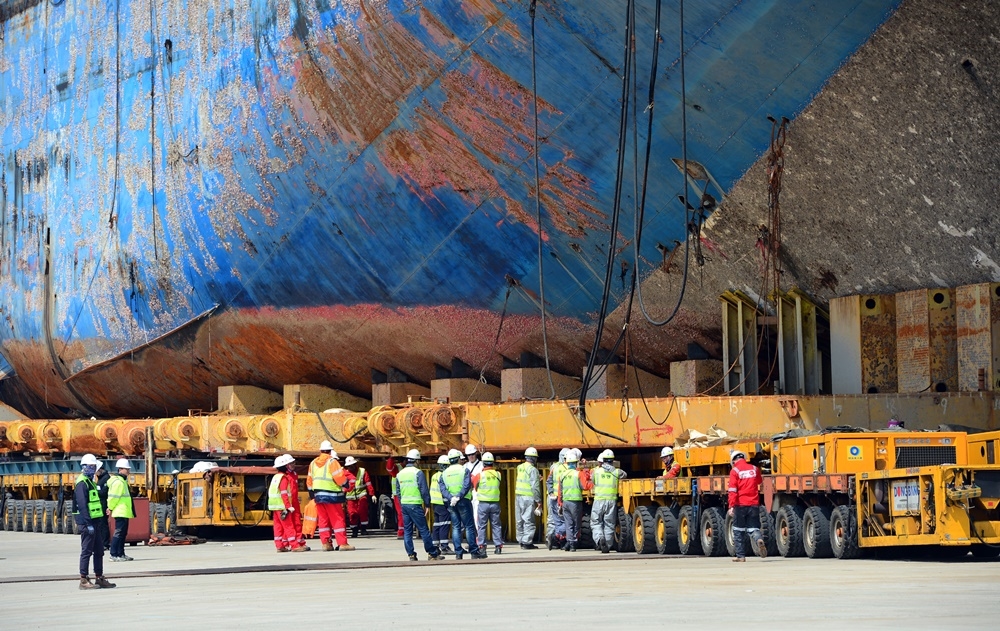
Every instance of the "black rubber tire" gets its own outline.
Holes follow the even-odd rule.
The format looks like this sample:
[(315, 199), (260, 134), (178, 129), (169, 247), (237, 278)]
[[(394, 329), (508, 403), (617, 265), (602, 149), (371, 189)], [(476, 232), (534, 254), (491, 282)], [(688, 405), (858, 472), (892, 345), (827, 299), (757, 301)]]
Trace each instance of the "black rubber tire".
[(159, 504), (151, 502), (148, 505), (149, 530), (151, 534), (156, 534), (156, 508)]
[(47, 503), (43, 500), (35, 500), (35, 505), (34, 524), (33, 531), (37, 533), (44, 533), (45, 504)]
[(58, 501), (54, 501), (52, 514), (53, 534), (63, 534), (64, 530), (63, 515), (61, 510), (62, 503)]
[[(398, 527), (395, 507), (392, 498), (386, 495), (380, 495), (378, 505), (378, 524), (381, 529), (392, 531), (396, 531)], [(453, 525), (453, 528), (457, 528), (459, 525)]]
[(727, 553), (731, 557), (735, 557), (736, 555), (734, 532), (734, 516), (727, 511), (725, 519), (724, 529), (725, 537), (724, 536)]
[(14, 531), (21, 532), (25, 530), (24, 528), (26, 516), (25, 514), (26, 510), (26, 504), (24, 500), (14, 500), (15, 512)]
[(677, 534), (678, 524), (677, 516), (678, 511), (671, 507), (659, 507), (654, 517), (654, 538), (658, 554), (679, 554)]
[(160, 534), (167, 534), (166, 525), (167, 507), (162, 504), (156, 504), (155, 512), (154, 519), (155, 517), (156, 528), (155, 533)]
[[(777, 556), (778, 552), (775, 534), (775, 526), (774, 517), (762, 504), (759, 508), (759, 519), (761, 527), (761, 535), (765, 542), (768, 556)], [(761, 555), (754, 545), (754, 551), (757, 556)]]
[(579, 534), (578, 547), (581, 549), (595, 549), (596, 544), (593, 538), (593, 535), (590, 518), (591, 516), (589, 512), (582, 516), (581, 521)]
[(711, 507), (702, 510), (700, 518), (699, 533), (703, 555), (711, 557), (724, 556), (726, 552), (725, 533), (725, 515), (719, 507)]
[(803, 546), (806, 556), (810, 558), (829, 558), (833, 556), (830, 538), (830, 518), (832, 511), (829, 507), (812, 506), (805, 511), (803, 517)]
[(615, 532), (615, 549), (619, 552), (630, 552), (634, 551), (634, 546), (632, 530), (632, 519), (630, 515), (625, 512), (623, 507), (618, 507), (617, 512), (617, 526)]
[(34, 521), (35, 502), (32, 500), (25, 500), (23, 503), (23, 509), (22, 513), (23, 517), (23, 521), (22, 532), (34, 532)]
[(861, 550), (858, 545), (857, 533), (858, 529), (856, 514), (848, 505), (841, 505), (832, 510), (830, 522), (830, 531), (831, 549), (834, 556), (839, 559), (855, 559), (861, 557)]
[(45, 501), (43, 505), (43, 527), (42, 529), (43, 533), (56, 533), (55, 522), (55, 515), (56, 501)]
[(795, 505), (787, 505), (779, 509), (776, 518), (776, 535), (779, 554), (784, 557), (800, 557), (804, 555), (803, 540), (802, 534), (803, 530), (802, 521), (804, 511), (802, 507)]
[(974, 558), (993, 559), (1000, 557), (1000, 547), (981, 544), (973, 544), (971, 547), (971, 552)]
[(2, 502), (3, 509), (0, 515), (0, 531), (4, 531), (8, 530), (8, 506), (11, 505), (11, 500), (7, 499)]
[(678, 539), (678, 550), (681, 555), (696, 555), (701, 554), (700, 526), (695, 522), (693, 506), (689, 505), (681, 508), (678, 517), (678, 525), (677, 529)]
[(172, 503), (165, 506), (165, 534), (171, 534), (177, 532), (176, 522), (175, 505)]
[(6, 531), (15, 531), (15, 518), (16, 514), (15, 503), (16, 500), (11, 499), (7, 499), (4, 508), (4, 514), (3, 518), (5, 526), (4, 525)]
[(75, 534), (75, 520), (72, 514), (72, 500), (64, 500), (63, 504), (62, 519), (62, 534)]
[(653, 514), (647, 506), (638, 506), (632, 516), (632, 522), (633, 546), (637, 554), (654, 554), (657, 550), (655, 536), (655, 519)]

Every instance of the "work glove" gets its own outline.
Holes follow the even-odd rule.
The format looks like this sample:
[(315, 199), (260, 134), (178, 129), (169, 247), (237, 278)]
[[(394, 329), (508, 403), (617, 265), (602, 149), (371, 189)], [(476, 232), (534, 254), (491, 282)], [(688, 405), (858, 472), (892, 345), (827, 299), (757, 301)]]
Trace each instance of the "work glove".
[(534, 514), (536, 517), (540, 517), (542, 513), (542, 511), (540, 507), (536, 507), (534, 510)]
[(727, 512), (727, 517), (732, 517), (734, 513), (734, 509), (731, 507), (730, 507)]
[(460, 499), (458, 497), (452, 496), (450, 500), (450, 505), (451, 507), (455, 507)]
[(283, 520), (287, 518), (289, 513), (287, 509), (286, 510), (282, 510), (280, 514), (280, 518)]
[(295, 510), (295, 508), (293, 507), (289, 507), (288, 510), (290, 512), (294, 512)]
[(553, 501), (557, 499), (557, 495), (554, 493), (550, 494), (549, 493), (548, 499)]
[(95, 531), (95, 529), (93, 525), (87, 525), (86, 528), (87, 533), (89, 534), (93, 534)]

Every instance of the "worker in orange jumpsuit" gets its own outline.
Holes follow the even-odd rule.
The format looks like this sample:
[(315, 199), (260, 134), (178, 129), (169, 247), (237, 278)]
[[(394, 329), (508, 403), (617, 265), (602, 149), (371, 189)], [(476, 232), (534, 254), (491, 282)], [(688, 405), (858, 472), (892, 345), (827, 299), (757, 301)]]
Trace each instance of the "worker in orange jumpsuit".
[(375, 498), (375, 492), (368, 473), (353, 456), (348, 456), (344, 464), (345, 468), (356, 477), (354, 488), (347, 493), (347, 505), (349, 522), (351, 529), (351, 536), (355, 538), (360, 534), (367, 535), (367, 530), (369, 523), (369, 501)]
[(676, 478), (679, 474), (681, 468), (679, 464), (675, 462), (673, 448), (666, 446), (662, 448), (660, 457), (664, 468), (663, 478)]
[[(352, 488), (354, 477), (342, 466), (329, 441), (323, 441), (320, 447), (320, 454), (310, 465), (307, 480), (307, 487), (316, 505), (318, 532), (324, 551), (342, 550), (347, 551), (356, 549), (347, 543), (346, 524), (346, 493)], [(336, 548), (330, 539), (336, 539)]]
[(391, 478), (391, 483), (392, 495), (397, 518), (397, 539), (403, 539), (403, 518), (401, 502), (399, 498), (399, 492), (396, 479), (395, 479), (399, 469), (392, 456), (387, 459), (386, 465), (386, 469)]
[(302, 552), (309, 551), (302, 534), (302, 524), (298, 496), (298, 477), (292, 467), (295, 458), (286, 454), (275, 458), (274, 466), (278, 473), (273, 476), (268, 491), (268, 507), (272, 512), (273, 519), (274, 541), (278, 552)]

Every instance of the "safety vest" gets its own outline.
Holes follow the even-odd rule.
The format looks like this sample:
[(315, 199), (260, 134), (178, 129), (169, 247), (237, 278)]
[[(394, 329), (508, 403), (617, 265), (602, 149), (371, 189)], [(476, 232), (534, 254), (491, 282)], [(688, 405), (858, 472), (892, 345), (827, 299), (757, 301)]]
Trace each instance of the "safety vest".
[(281, 496), (280, 485), (283, 474), (279, 473), (273, 476), (271, 480), (268, 492), (268, 509), (272, 511), (282, 511), (287, 509)]
[(322, 466), (317, 465), (315, 459), (310, 465), (309, 474), (313, 482), (312, 489), (315, 491), (325, 491), (337, 493), (342, 491), (342, 487), (334, 481), (330, 468), (332, 459), (328, 459), (326, 463)]
[(111, 516), (118, 518), (126, 518), (130, 519), (135, 517), (133, 503), (126, 479), (120, 475), (113, 475), (108, 483), (108, 504), (112, 511)]
[(531, 472), (536, 468), (530, 462), (521, 463), (517, 468), (517, 473), (515, 493), (516, 496), (534, 496), (534, 491), (531, 480)]
[[(457, 495), (462, 489), (466, 472), (465, 468), (461, 465), (457, 464), (452, 464), (444, 471), (443, 476), (446, 488), (452, 496)], [(471, 499), (472, 495), (471, 490), (465, 495), (465, 499)]]
[(356, 482), (354, 487), (351, 491), (347, 492), (346, 496), (348, 499), (355, 500), (367, 497), (367, 488), (364, 482), (365, 470), (363, 467), (359, 467), (356, 477)]
[(562, 475), (567, 469), (566, 465), (558, 462), (553, 464), (550, 470), (552, 479), (554, 489), (558, 485)]
[(562, 474), (560, 478), (560, 484), (563, 501), (583, 501), (582, 489), (579, 476), (580, 472), (574, 469), (567, 469)]
[[(104, 514), (101, 504), (98, 487), (96, 483), (91, 479), (81, 474), (76, 480), (77, 485), (82, 481), (86, 482), (88, 489), (88, 502), (87, 504), (89, 517), (92, 519), (100, 519)], [(79, 514), (79, 507), (75, 507), (74, 514)]]
[(615, 501), (618, 497), (618, 485), (619, 479), (617, 470), (608, 471), (602, 467), (593, 471), (592, 476), (594, 486), (593, 488), (594, 500), (606, 500)]
[(413, 466), (408, 466), (398, 473), (396, 478), (399, 488), (400, 503), (404, 505), (422, 505), (423, 501), (417, 480), (419, 470)]
[(500, 490), (501, 476), (500, 472), (493, 469), (485, 469), (480, 473), (477, 494), (479, 502), (495, 503), (500, 501)]
[(443, 496), (440, 489), (439, 482), (443, 472), (436, 472), (431, 478), (429, 485), (429, 491), (432, 505), (444, 505)]

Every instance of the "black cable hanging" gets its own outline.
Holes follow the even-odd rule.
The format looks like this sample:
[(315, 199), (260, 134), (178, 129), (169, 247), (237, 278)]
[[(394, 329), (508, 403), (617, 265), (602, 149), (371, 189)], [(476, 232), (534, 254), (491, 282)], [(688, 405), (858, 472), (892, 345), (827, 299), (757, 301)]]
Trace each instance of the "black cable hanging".
[(628, 123), (628, 108), (630, 96), (631, 64), (633, 52), (634, 4), (633, 0), (628, 0), (626, 8), (627, 16), (625, 33), (623, 73), (616, 180), (611, 224), (609, 234), (607, 265), (601, 303), (594, 340), (582, 384), (578, 410), (580, 419), (595, 432), (621, 441), (618, 437), (611, 436), (592, 427), (586, 419), (586, 397), (592, 380), (591, 376), (600, 348), (607, 312), (614, 267), (615, 251), (621, 207), (621, 198), (624, 175), (624, 165)]

